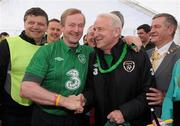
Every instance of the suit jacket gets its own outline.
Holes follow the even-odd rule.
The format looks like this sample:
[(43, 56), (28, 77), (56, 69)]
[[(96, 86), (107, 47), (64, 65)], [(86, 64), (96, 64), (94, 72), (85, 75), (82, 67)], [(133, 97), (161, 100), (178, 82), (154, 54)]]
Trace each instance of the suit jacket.
[[(178, 45), (177, 45), (173, 42), (170, 47), (169, 50), (170, 54), (168, 54), (166, 55), (161, 63), (157, 69), (155, 73), (156, 81), (156, 88), (166, 93), (168, 89), (170, 82), (172, 74), (173, 67), (176, 62), (180, 57), (180, 49)], [(156, 106), (155, 109), (157, 116), (160, 117), (162, 109), (162, 106), (158, 105), (160, 106)], [(151, 57), (152, 53), (154, 49), (154, 48), (147, 51), (149, 57)], [(170, 51), (173, 50), (172, 52)]]
[(144, 47), (146, 51), (155, 47), (154, 42), (153, 44), (150, 40), (147, 45)]

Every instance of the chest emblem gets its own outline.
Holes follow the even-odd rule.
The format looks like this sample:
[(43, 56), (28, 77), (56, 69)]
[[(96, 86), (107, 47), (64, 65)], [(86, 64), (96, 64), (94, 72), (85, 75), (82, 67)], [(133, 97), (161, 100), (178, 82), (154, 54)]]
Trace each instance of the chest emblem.
[(65, 84), (66, 89), (71, 90), (75, 90), (79, 88), (81, 84), (81, 81), (79, 77), (79, 73), (76, 69), (73, 69), (69, 70), (66, 74), (66, 76), (70, 77), (69, 78), (68, 82), (67, 80)]
[(87, 63), (86, 62), (86, 58), (84, 54), (79, 54), (78, 57), (79, 61), (83, 64)]
[(60, 57), (56, 57), (55, 59), (54, 57), (54, 60), (59, 61), (59, 62), (64, 60), (64, 59)]
[(124, 61), (123, 64), (124, 71), (125, 70), (128, 72), (132, 72), (134, 70), (135, 66), (135, 62), (133, 61)]
[(93, 75), (98, 75), (98, 67), (97, 69), (98, 65), (97, 63), (93, 65), (94, 67), (93, 71)]

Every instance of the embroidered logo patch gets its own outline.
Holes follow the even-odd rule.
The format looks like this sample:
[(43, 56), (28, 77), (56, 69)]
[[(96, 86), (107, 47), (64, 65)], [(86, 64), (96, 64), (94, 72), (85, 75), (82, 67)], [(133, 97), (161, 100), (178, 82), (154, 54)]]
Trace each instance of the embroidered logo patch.
[(93, 69), (93, 75), (98, 75), (98, 67), (97, 69), (98, 65), (97, 63), (92, 66), (96, 67)]
[(66, 89), (71, 90), (75, 90), (79, 88), (81, 84), (81, 81), (79, 77), (79, 73), (76, 69), (73, 69), (69, 70), (66, 74), (69, 78), (69, 79), (65, 84)]
[(86, 58), (84, 54), (79, 54), (78, 57), (79, 61), (84, 64), (86, 63)]
[(93, 75), (98, 75), (98, 70), (99, 69), (95, 68), (93, 70)]
[(64, 59), (60, 57), (55, 57), (57, 58), (53, 58), (57, 61), (61, 61), (64, 60)]
[(135, 62), (133, 61), (124, 61), (123, 64), (123, 68), (128, 72), (132, 72), (134, 70), (135, 66)]

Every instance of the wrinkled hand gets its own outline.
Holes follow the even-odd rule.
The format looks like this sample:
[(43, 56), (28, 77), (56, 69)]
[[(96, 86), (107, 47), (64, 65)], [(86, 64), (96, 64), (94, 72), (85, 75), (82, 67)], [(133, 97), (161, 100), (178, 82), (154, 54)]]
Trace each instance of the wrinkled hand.
[(107, 117), (110, 121), (111, 122), (118, 124), (121, 124), (125, 122), (125, 121), (122, 114), (120, 110), (116, 110), (112, 111), (111, 113), (109, 113)]
[(150, 105), (162, 105), (165, 95), (165, 93), (159, 90), (154, 88), (151, 88), (149, 89), (150, 93), (146, 93), (146, 98), (149, 102), (147, 103)]
[[(81, 94), (80, 94), (76, 97), (80, 97), (80, 102), (82, 107), (84, 107), (86, 99), (85, 101), (85, 99), (83, 95)], [(75, 114), (80, 113), (82, 113), (84, 109), (79, 108), (75, 110)]]
[(83, 111), (83, 107), (81, 101), (81, 97), (79, 96), (72, 95), (68, 97), (61, 96), (60, 105), (70, 110), (78, 110), (76, 109)]
[(125, 36), (124, 38), (127, 44), (129, 45), (133, 44), (137, 46), (134, 48), (133, 47), (134, 51), (139, 52), (140, 48), (141, 50), (142, 43), (139, 37), (133, 36)]

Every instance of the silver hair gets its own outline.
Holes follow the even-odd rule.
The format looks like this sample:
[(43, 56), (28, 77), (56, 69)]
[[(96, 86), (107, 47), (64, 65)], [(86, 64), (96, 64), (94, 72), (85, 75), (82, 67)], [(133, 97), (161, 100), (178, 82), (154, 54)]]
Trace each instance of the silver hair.
[(116, 14), (114, 15), (118, 16), (122, 23), (122, 29), (124, 25), (124, 18), (123, 14), (119, 11), (112, 11), (109, 13)]
[(93, 25), (91, 25), (87, 30), (87, 34), (91, 32), (93, 27)]
[(110, 13), (105, 13), (98, 15), (98, 17), (102, 17), (109, 18), (111, 19), (112, 25), (113, 27), (117, 27), (122, 29), (122, 23), (118, 16), (115, 15)]

